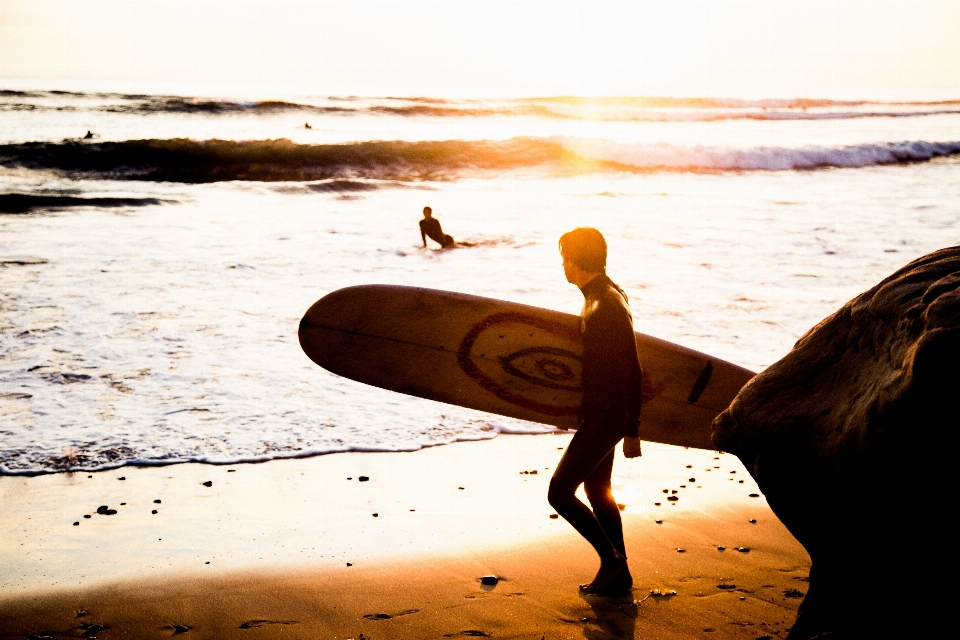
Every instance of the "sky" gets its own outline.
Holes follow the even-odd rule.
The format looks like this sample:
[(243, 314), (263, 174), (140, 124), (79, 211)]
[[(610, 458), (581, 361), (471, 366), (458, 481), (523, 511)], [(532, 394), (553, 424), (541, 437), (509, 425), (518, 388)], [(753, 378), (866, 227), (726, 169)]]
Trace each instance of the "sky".
[(511, 0), (507, 2), (469, 0), (345, 2), (266, 0), (0, 0), (0, 82), (10, 86), (30, 80), (50, 88), (80, 84), (122, 87), (175, 86), (196, 91), (214, 87), (238, 87), (248, 92), (286, 92), (332, 96), (350, 95), (476, 97), (570, 95), (833, 96), (935, 90), (953, 97), (960, 96), (960, 0), (742, 0), (635, 0), (628, 2)]

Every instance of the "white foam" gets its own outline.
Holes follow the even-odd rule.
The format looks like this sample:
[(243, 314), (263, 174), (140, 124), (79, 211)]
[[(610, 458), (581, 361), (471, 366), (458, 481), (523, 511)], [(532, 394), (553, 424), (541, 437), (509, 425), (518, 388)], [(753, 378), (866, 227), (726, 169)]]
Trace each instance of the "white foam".
[(807, 146), (796, 148), (772, 147), (758, 147), (741, 149), (703, 146), (682, 146), (663, 142), (651, 144), (559, 138), (563, 145), (587, 159), (613, 162), (640, 169), (655, 169), (707, 171), (754, 170), (780, 171), (825, 168), (860, 168), (870, 166), (927, 161), (931, 159), (960, 153), (960, 141), (933, 142), (923, 141), (911, 141), (851, 145), (834, 147), (818, 146)]

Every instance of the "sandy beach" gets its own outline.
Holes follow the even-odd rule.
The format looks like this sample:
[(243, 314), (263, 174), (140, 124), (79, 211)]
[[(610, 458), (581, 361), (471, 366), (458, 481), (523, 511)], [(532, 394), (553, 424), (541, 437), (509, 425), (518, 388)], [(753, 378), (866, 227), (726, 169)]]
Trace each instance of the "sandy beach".
[[(351, 453), (232, 466), (189, 464), (31, 477), (0, 477), (5, 519), (0, 525), (3, 554), (0, 577), (0, 637), (197, 638), (269, 637), (342, 639), (478, 637), (509, 638), (775, 638), (786, 636), (806, 587), (810, 558), (772, 513), (736, 457), (713, 452), (647, 444), (642, 459), (616, 461), (613, 492), (621, 504), (635, 588), (623, 598), (581, 597), (576, 584), (590, 579), (598, 566), (593, 552), (562, 519), (555, 519), (545, 497), (550, 475), (570, 435), (506, 436), (403, 453)], [(496, 585), (482, 585), (482, 576), (497, 576)]]

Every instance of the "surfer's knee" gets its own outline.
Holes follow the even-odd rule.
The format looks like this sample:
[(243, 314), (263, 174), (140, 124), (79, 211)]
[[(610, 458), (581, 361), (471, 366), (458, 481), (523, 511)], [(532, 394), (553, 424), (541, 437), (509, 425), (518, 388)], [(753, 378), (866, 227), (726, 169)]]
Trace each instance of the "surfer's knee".
[(550, 506), (559, 511), (565, 506), (574, 498), (576, 487), (570, 487), (569, 484), (560, 480), (555, 476), (551, 480), (549, 485), (547, 498)]

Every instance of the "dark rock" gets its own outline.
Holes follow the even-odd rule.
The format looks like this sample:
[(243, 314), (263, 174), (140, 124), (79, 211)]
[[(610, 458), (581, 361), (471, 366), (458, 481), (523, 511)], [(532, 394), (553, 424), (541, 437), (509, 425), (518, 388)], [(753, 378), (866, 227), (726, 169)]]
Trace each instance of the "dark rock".
[(87, 514), (82, 517), (88, 519), (92, 517), (91, 515)]
[(358, 479), (359, 482), (365, 482), (369, 481), (369, 477), (367, 476), (359, 476)]
[[(944, 555), (937, 561), (922, 561), (911, 550), (916, 548), (947, 549), (954, 545), (949, 506), (954, 500), (948, 475), (955, 466), (949, 458), (958, 422), (957, 390), (960, 386), (960, 246), (940, 250), (914, 261), (848, 303), (804, 335), (789, 353), (746, 385), (728, 409), (713, 422), (714, 445), (739, 457), (777, 516), (811, 555), (810, 586), (788, 638), (805, 639), (826, 633), (844, 637), (910, 637), (919, 619), (931, 637), (950, 629), (953, 608), (946, 591), (937, 591), (907, 607), (896, 607), (875, 592), (879, 584), (937, 584), (956, 562)], [(924, 519), (895, 517), (894, 505), (907, 504)], [(917, 485), (928, 489), (916, 494)]]
[(683, 548), (678, 548), (675, 550), (679, 553), (684, 553), (687, 551)]
[(696, 479), (692, 477), (688, 479), (688, 482), (692, 483), (696, 482)]
[(161, 500), (159, 499), (157, 499), (153, 501), (155, 504), (161, 504)]
[(113, 515), (117, 513), (116, 509), (110, 509), (107, 505), (103, 505), (97, 508), (96, 513), (102, 515)]
[(735, 549), (739, 552), (744, 553), (749, 553), (750, 551), (750, 549), (746, 547), (738, 547)]
[(658, 524), (662, 524), (663, 521), (659, 519), (658, 519), (654, 521), (656, 522), (654, 523)]
[(673, 502), (678, 501), (678, 496), (672, 495), (667, 497), (667, 500)]
[(79, 526), (79, 521), (75, 521), (73, 524), (73, 526)]
[(726, 547), (724, 546), (719, 546), (717, 547), (718, 551), (725, 551)]
[(156, 510), (152, 510), (151, 512), (152, 514), (156, 514), (159, 512)]
[(202, 483), (203, 486), (210, 487), (213, 485), (212, 481), (206, 481)]
[(558, 519), (559, 517), (559, 515), (557, 514), (550, 514), (549, 517), (551, 519)]
[(118, 477), (117, 479), (121, 481), (123, 481), (127, 479), (124, 477)]
[(499, 582), (499, 578), (494, 575), (486, 575), (481, 577), (481, 584), (490, 586), (491, 585), (495, 585)]

